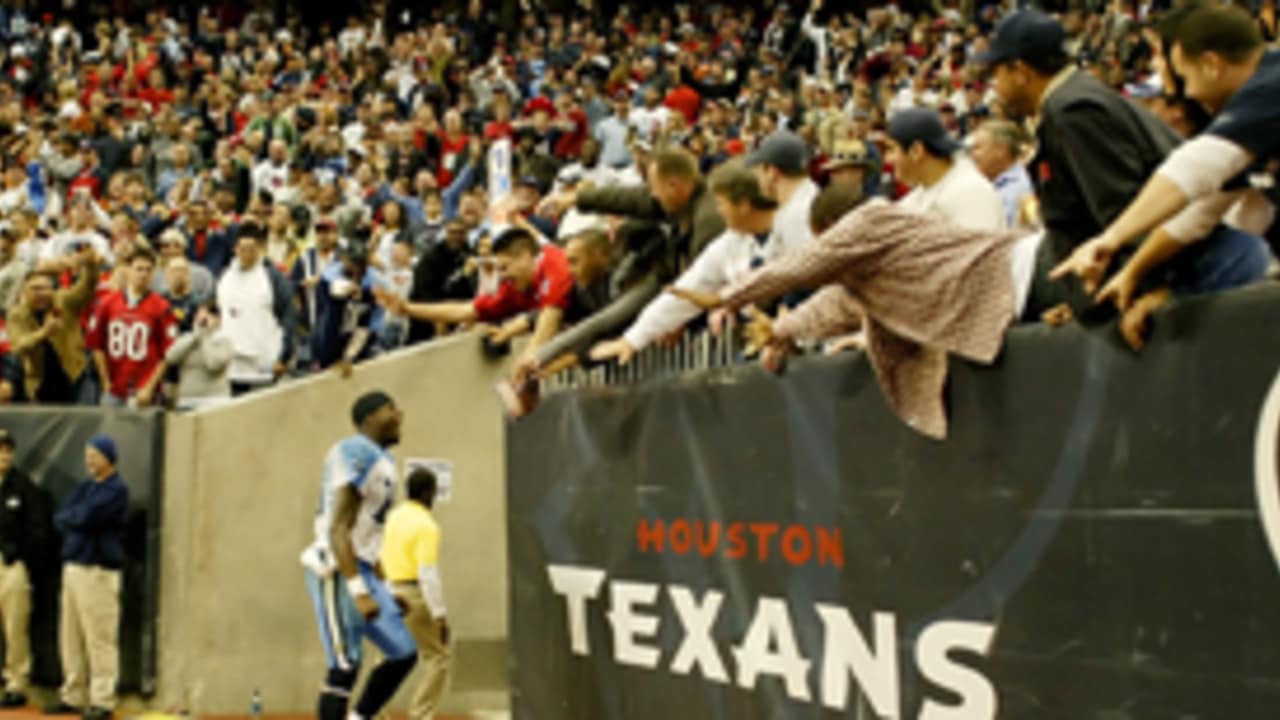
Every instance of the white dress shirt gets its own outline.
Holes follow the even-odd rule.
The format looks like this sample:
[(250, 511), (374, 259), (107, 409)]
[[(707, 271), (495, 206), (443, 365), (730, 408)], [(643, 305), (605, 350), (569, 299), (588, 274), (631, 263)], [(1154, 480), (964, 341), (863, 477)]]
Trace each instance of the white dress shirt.
[(980, 230), (996, 230), (1005, 229), (1006, 225), (1004, 204), (994, 185), (965, 157), (957, 156), (950, 171), (931, 187), (918, 186), (897, 202), (903, 208), (932, 215), (963, 227)]
[[(727, 229), (708, 245), (693, 263), (674, 284), (678, 288), (702, 292), (718, 292), (744, 277), (754, 269), (775, 258), (782, 252), (780, 236), (775, 232), (762, 237)], [(677, 330), (701, 313), (701, 309), (689, 302), (668, 293), (663, 293), (648, 304), (623, 336), (635, 350), (642, 349), (661, 337)]]

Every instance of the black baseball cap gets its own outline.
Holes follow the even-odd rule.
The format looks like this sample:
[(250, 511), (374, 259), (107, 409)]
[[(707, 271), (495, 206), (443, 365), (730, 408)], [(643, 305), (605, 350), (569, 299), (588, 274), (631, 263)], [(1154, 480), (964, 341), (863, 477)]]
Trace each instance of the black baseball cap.
[(963, 145), (953, 137), (942, 124), (941, 115), (935, 110), (924, 108), (910, 108), (897, 112), (890, 121), (886, 133), (905, 150), (917, 142), (922, 142), (932, 155), (942, 157), (948, 157), (961, 149)]
[(988, 51), (978, 56), (976, 61), (987, 66), (1017, 60), (1030, 61), (1062, 52), (1066, 39), (1066, 32), (1060, 22), (1037, 10), (1022, 10), (1008, 17), (997, 26)]
[(808, 170), (809, 154), (807, 143), (796, 134), (786, 130), (779, 130), (767, 137), (760, 146), (746, 158), (745, 165), (750, 168), (760, 165), (774, 166), (787, 175), (805, 174)]

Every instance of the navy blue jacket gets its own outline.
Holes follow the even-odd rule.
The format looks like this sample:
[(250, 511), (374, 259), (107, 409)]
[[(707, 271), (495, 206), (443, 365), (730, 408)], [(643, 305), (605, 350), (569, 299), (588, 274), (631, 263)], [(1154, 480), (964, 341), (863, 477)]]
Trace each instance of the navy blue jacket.
[(321, 275), (321, 281), (316, 288), (316, 322), (310, 337), (312, 359), (321, 368), (331, 367), (341, 360), (355, 332), (360, 329), (368, 330), (370, 335), (356, 360), (368, 359), (376, 349), (375, 339), (382, 326), (382, 311), (373, 294), (373, 288), (386, 286), (380, 275), (369, 269), (361, 281), (359, 291), (348, 297), (334, 297), (331, 291), (332, 282), (343, 280), (349, 281), (341, 264), (334, 263), (325, 268)]
[(206, 229), (206, 241), (205, 254), (197, 257), (197, 249), (195, 239), (195, 233), (185, 227), (180, 227), (187, 240), (187, 257), (192, 262), (201, 264), (208, 269), (215, 279), (219, 278), (234, 256), (234, 249), (236, 242), (238, 226), (234, 225), (228, 228), (212, 229)]
[(123, 543), (128, 509), (128, 488), (117, 473), (101, 483), (90, 479), (81, 482), (55, 515), (55, 524), (63, 536), (63, 560), (68, 563), (112, 569), (122, 569), (125, 559)]

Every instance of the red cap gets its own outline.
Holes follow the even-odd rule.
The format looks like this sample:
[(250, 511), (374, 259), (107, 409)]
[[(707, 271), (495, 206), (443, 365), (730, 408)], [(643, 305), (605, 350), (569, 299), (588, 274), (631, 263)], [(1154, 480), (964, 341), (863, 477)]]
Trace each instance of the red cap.
[(728, 140), (725, 144), (724, 149), (727, 155), (731, 157), (736, 157), (744, 154), (746, 149), (742, 140), (736, 138)]
[(523, 112), (526, 116), (541, 111), (545, 112), (549, 115), (556, 116), (556, 109), (551, 100), (543, 96), (539, 96), (531, 99), (524, 105)]

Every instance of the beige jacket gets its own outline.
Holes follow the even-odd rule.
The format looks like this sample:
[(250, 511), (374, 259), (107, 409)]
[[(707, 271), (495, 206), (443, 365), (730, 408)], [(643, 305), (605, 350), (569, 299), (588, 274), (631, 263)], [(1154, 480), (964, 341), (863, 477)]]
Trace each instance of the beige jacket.
[[(88, 366), (85, 343), (80, 321), (81, 312), (93, 299), (99, 276), (99, 266), (93, 265), (87, 271), (81, 272), (75, 285), (55, 292), (52, 306), (59, 311), (60, 318), (55, 329), (49, 338), (68, 378), (73, 382), (78, 381)], [(7, 328), (13, 351), (22, 359), (27, 396), (34, 399), (43, 380), (45, 355), (42, 349), (43, 342), (39, 335), (41, 323), (24, 299), (11, 309), (7, 318)]]

